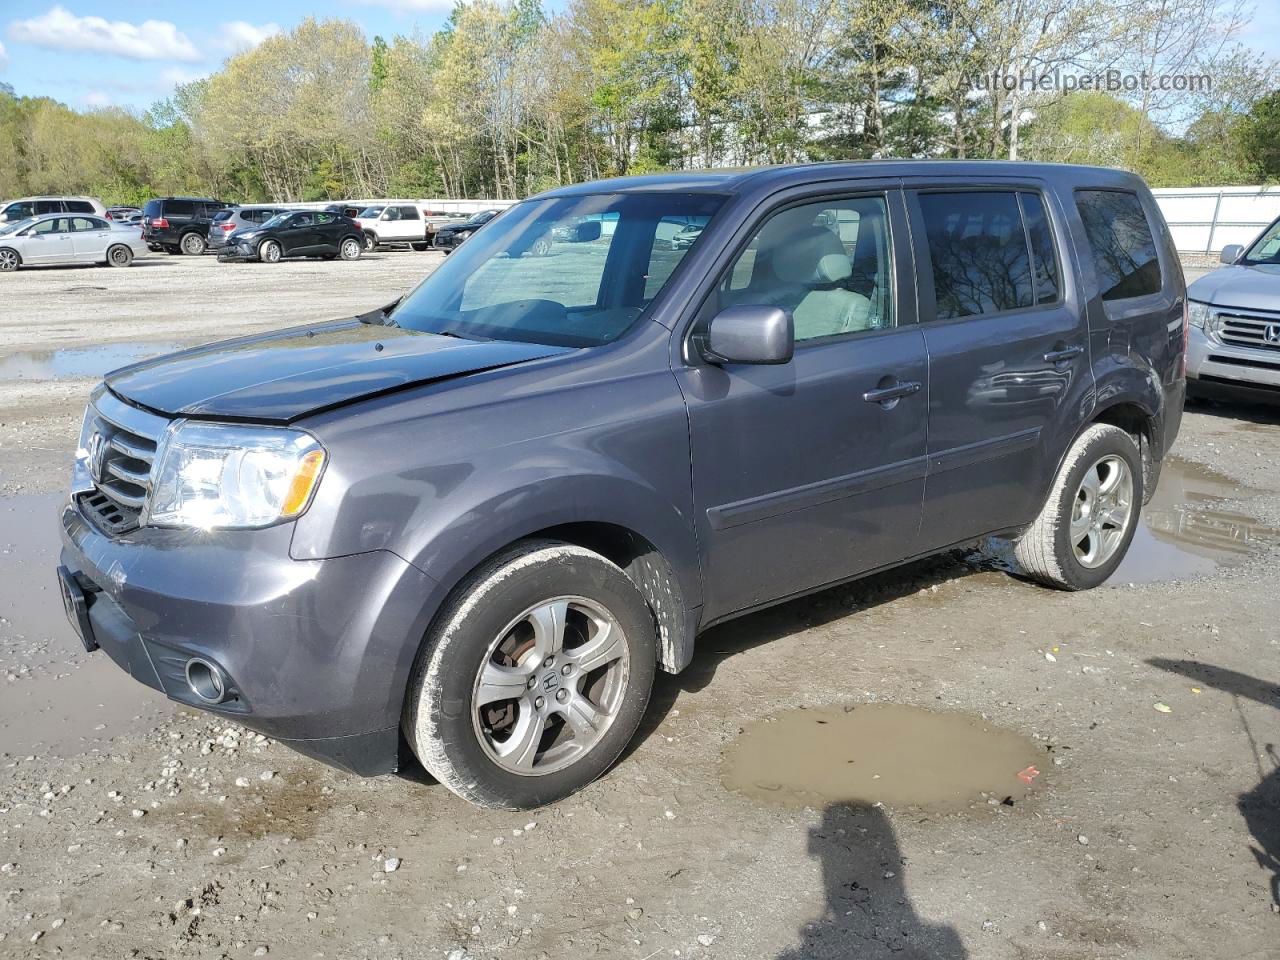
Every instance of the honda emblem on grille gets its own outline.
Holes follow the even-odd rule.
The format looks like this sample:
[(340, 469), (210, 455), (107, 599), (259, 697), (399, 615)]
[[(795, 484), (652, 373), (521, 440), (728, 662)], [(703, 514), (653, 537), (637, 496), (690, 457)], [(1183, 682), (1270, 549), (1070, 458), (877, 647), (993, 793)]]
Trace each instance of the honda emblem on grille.
[(90, 436), (87, 446), (87, 466), (91, 477), (96, 483), (105, 480), (105, 463), (106, 439), (102, 433), (96, 431)]
[(1273, 323), (1266, 326), (1263, 333), (1263, 339), (1268, 344), (1280, 346), (1280, 323)]

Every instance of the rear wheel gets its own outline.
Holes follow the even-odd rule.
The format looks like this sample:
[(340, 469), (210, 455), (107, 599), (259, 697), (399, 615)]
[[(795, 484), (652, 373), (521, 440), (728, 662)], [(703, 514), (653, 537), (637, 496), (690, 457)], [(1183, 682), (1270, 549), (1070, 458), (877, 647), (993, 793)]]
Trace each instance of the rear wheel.
[(186, 255), (194, 256), (198, 256), (203, 254), (207, 248), (207, 241), (200, 234), (192, 232), (183, 236), (180, 242), (181, 252)]
[(549, 237), (544, 236), (536, 240), (532, 246), (530, 251), (534, 257), (543, 257), (549, 255), (552, 247), (552, 242)]
[(133, 252), (127, 245), (117, 244), (112, 246), (107, 250), (106, 257), (107, 264), (112, 267), (126, 267), (131, 264), (134, 258)]
[(1144, 496), (1141, 452), (1130, 434), (1110, 424), (1092, 424), (1076, 439), (1063, 463), (1039, 517), (1015, 540), (1014, 551), (1019, 567), (1031, 577), (1047, 585), (1068, 590), (1090, 589), (1106, 581), (1121, 563), (1133, 538)]
[(424, 241), (420, 242), (415, 242), (411, 243), (411, 248), (417, 252), (422, 252), (429, 249), (429, 244)]
[(358, 259), (362, 252), (362, 242), (353, 237), (348, 237), (341, 242), (339, 254), (342, 260), (351, 261)]
[(409, 684), (404, 731), (423, 765), (453, 792), (480, 806), (524, 810), (555, 801), (585, 786), (607, 770), (633, 736), (647, 704), (656, 666), (656, 633), (653, 617), (636, 587), (621, 569), (593, 551), (554, 541), (535, 541), (519, 546), (484, 565), (456, 593), (429, 634)]
[(0, 248), (0, 272), (8, 272), (15, 271), (19, 266), (21, 262), (21, 258), (15, 250), (8, 248)]
[(258, 251), (260, 261), (266, 263), (276, 263), (281, 259), (282, 253), (281, 245), (277, 241), (268, 239), (261, 244)]

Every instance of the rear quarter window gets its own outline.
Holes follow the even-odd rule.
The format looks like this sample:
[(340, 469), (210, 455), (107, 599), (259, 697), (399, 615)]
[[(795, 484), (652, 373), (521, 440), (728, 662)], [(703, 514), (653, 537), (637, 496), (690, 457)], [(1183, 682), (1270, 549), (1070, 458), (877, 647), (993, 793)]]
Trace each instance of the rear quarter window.
[(1156, 245), (1151, 227), (1138, 195), (1129, 192), (1110, 190), (1081, 190), (1076, 192), (1076, 203), (1091, 251), (1102, 301), (1113, 301), (1154, 294), (1161, 290), (1162, 281)]

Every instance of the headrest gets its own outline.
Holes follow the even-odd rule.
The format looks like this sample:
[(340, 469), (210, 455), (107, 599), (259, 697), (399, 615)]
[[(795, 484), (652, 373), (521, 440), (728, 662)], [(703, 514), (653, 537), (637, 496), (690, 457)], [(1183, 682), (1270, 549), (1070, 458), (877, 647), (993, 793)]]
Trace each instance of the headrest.
[(785, 282), (809, 285), (838, 283), (852, 274), (852, 265), (840, 241), (830, 229), (822, 226), (811, 226), (779, 238), (778, 248), (773, 252), (773, 265), (778, 278)]

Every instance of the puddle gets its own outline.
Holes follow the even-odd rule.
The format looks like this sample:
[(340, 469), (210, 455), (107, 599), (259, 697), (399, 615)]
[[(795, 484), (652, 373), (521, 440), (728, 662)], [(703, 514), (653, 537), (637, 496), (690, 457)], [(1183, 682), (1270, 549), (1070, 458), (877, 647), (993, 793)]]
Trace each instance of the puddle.
[(0, 497), (0, 755), (18, 756), (37, 755), (73, 756), (101, 747), (116, 735), (147, 731), (161, 715), (174, 709), (166, 698), (133, 680), (102, 653), (86, 654), (65, 619), (54, 575), (59, 548), (57, 514), (62, 494)]
[(92, 347), (17, 352), (0, 359), (0, 380), (53, 380), (94, 377), (99, 377), (115, 369), (150, 357), (183, 349), (185, 345), (169, 342), (135, 342), (131, 343), (115, 343)]
[(1155, 495), (1142, 511), (1142, 519), (1125, 558), (1109, 582), (1113, 584), (1144, 583), (1181, 579), (1210, 574), (1220, 568), (1241, 563), (1257, 548), (1280, 540), (1280, 532), (1238, 510), (1219, 507), (1217, 501), (1251, 496), (1256, 492), (1207, 467), (1174, 456), (1165, 461)]
[(964, 714), (932, 711), (900, 704), (850, 704), (819, 709), (795, 710), (751, 724), (725, 752), (722, 782), (729, 788), (771, 805), (821, 807), (834, 803), (928, 808), (942, 813), (961, 810), (985, 797), (1020, 799), (1032, 788), (1016, 775), (1030, 766), (1048, 764), (1045, 749), (1030, 739)]

